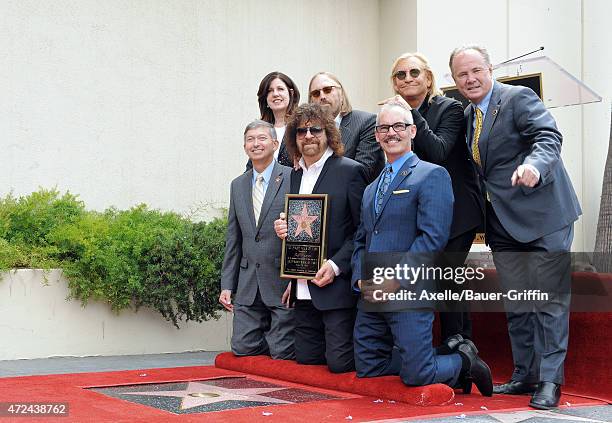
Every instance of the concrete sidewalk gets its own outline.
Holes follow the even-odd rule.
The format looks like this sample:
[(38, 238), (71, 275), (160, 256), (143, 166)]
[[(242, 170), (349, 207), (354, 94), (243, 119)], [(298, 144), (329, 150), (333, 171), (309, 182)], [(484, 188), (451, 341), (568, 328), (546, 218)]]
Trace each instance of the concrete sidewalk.
[(221, 351), (210, 352), (194, 352), (159, 354), (137, 355), (109, 356), (81, 357), (56, 357), (40, 359), (6, 360), (0, 361), (0, 377), (74, 373), (145, 369), (152, 368), (164, 368), (212, 365), (216, 356)]

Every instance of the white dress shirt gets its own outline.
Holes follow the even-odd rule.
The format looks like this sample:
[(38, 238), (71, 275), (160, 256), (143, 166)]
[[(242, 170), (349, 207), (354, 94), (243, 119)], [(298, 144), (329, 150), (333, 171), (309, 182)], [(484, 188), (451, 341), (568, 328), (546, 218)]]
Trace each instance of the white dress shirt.
[[(299, 164), (303, 171), (300, 185), (299, 194), (311, 194), (327, 159), (332, 156), (333, 152), (331, 148), (328, 147), (321, 158), (316, 162), (307, 168), (303, 158), (300, 159)], [(297, 279), (297, 289), (296, 291), (297, 299), (302, 300), (310, 300), (311, 298), (308, 286), (308, 281), (305, 279)], [(333, 269), (336, 276), (340, 275), (340, 270), (336, 264), (332, 261), (328, 260)]]

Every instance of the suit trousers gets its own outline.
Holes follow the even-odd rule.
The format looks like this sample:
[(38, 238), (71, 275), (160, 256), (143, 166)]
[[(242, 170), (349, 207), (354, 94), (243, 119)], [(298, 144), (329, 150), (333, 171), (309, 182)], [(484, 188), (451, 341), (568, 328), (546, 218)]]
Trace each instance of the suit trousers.
[(282, 306), (267, 306), (263, 303), (258, 289), (253, 305), (247, 306), (238, 303), (234, 303), (233, 332), (231, 342), (232, 352), (238, 356), (269, 355), (274, 359), (285, 359), (290, 360), (294, 359), (294, 325), (293, 310)]
[[(440, 312), (439, 315), (441, 330), (441, 340), (443, 341), (453, 335), (459, 334), (468, 339), (472, 338), (472, 325), (469, 310), (465, 309), (457, 311), (452, 311)], [(442, 266), (455, 268), (463, 266), (468, 254), (476, 233), (476, 228), (450, 239), (445, 247)], [(447, 282), (443, 281), (440, 287), (441, 293), (446, 289), (453, 291), (461, 291), (461, 285), (451, 281)], [(452, 309), (457, 308), (457, 304), (448, 304), (448, 308)], [(466, 304), (465, 308), (469, 307)]]
[(420, 386), (436, 383), (444, 383), (450, 386), (455, 386), (462, 367), (462, 358), (456, 353), (445, 355), (435, 355), (432, 345), (432, 330), (434, 315), (433, 311), (377, 312), (366, 312), (359, 308), (357, 315), (354, 334), (355, 342), (355, 362), (358, 377), (372, 377), (388, 375), (399, 375), (404, 384), (411, 386)]
[(311, 300), (296, 300), (294, 309), (295, 317), (295, 351), (297, 364), (326, 364), (332, 373), (343, 373), (355, 370), (353, 339), (353, 330), (355, 319), (355, 308), (350, 308), (327, 310), (319, 310), (314, 307)]
[(521, 243), (513, 239), (502, 226), (490, 203), (487, 203), (487, 240), (493, 252), (494, 261), (503, 291), (514, 290), (521, 292), (528, 290), (540, 290), (549, 294), (547, 301), (528, 302), (506, 301), (505, 305), (514, 364), (512, 380), (530, 383), (544, 381), (562, 384), (564, 380), (564, 362), (567, 350), (569, 331), (569, 307), (571, 299), (571, 258), (569, 252), (573, 237), (573, 224), (529, 243)]

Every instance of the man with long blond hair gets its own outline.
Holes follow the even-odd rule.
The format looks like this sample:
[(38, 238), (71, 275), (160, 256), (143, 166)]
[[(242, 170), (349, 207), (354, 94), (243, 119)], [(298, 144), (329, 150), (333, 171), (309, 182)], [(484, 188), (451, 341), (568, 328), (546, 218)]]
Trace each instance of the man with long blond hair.
[(319, 72), (313, 76), (309, 84), (309, 91), (308, 102), (319, 104), (324, 110), (330, 114), (341, 134), (341, 140), (344, 147), (344, 156), (355, 160), (363, 164), (368, 172), (368, 181), (370, 182), (378, 176), (384, 165), (384, 156), (374, 136), (375, 114), (353, 109), (345, 89), (337, 77), (329, 72)]
[[(483, 220), (483, 207), (475, 169), (465, 141), (465, 127), (462, 104), (456, 100), (445, 97), (437, 86), (435, 78), (427, 59), (422, 53), (402, 53), (393, 64), (390, 77), (392, 86), (398, 97), (409, 105), (417, 129), (413, 148), (416, 155), (423, 160), (445, 167), (451, 176), (454, 198), (453, 217), (449, 240), (444, 251), (443, 266), (457, 267), (463, 265), (471, 246), (476, 232)], [(447, 341), (438, 348), (438, 353), (446, 354), (452, 351), (454, 345), (463, 338), (471, 338), (472, 330), (469, 314), (465, 307), (459, 308), (457, 303), (449, 302), (445, 304), (446, 311), (439, 314), (441, 326), (441, 339)], [(442, 286), (441, 289), (461, 290), (461, 286), (451, 281), (449, 286)]]

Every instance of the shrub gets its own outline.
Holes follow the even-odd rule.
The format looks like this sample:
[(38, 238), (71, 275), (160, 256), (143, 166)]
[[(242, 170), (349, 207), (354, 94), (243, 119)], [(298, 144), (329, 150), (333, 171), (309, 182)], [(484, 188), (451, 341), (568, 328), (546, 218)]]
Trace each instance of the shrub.
[(150, 210), (144, 204), (122, 212), (112, 208), (102, 212), (86, 211), (83, 203), (70, 193), (60, 195), (57, 190), (41, 190), (28, 196), (16, 199), (10, 195), (0, 201), (0, 270), (19, 267), (62, 268), (67, 279), (71, 298), (80, 300), (84, 305), (91, 299), (106, 301), (116, 312), (126, 308), (146, 306), (156, 309), (177, 327), (179, 319), (200, 321), (217, 317), (220, 271), (223, 255), (226, 221), (218, 218), (209, 223), (194, 223), (175, 213)]

